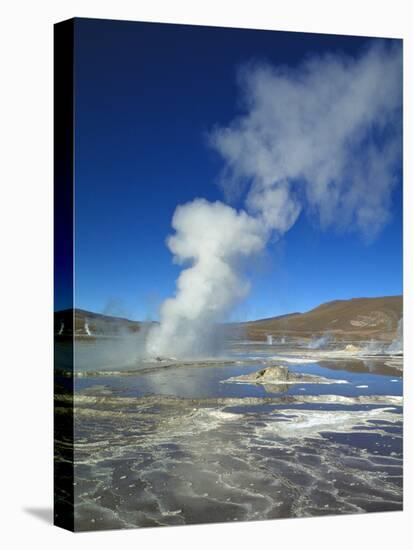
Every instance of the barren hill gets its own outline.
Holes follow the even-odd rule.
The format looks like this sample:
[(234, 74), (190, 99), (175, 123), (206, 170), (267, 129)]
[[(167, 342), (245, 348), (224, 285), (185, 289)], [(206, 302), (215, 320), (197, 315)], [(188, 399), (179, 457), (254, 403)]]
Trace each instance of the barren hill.
[(271, 334), (275, 337), (309, 338), (328, 333), (337, 340), (367, 340), (372, 339), (386, 341), (391, 341), (395, 336), (398, 323), (403, 315), (403, 301), (402, 296), (387, 296), (374, 298), (356, 298), (348, 300), (337, 300), (325, 303), (305, 313), (299, 313), (242, 323), (246, 337), (252, 340), (265, 340), (267, 335)]
[[(265, 340), (268, 334), (278, 338), (308, 339), (326, 334), (330, 334), (335, 340), (380, 340), (388, 343), (395, 338), (398, 324), (403, 315), (403, 296), (388, 296), (373, 298), (356, 298), (348, 300), (337, 300), (325, 303), (305, 313), (294, 313), (232, 325), (232, 333), (234, 328), (236, 337), (252, 340)], [(97, 335), (111, 335), (137, 332), (147, 323), (75, 309), (73, 314), (73, 310), (67, 310), (55, 312), (55, 333), (65, 337), (74, 333), (80, 336)]]
[(71, 309), (55, 312), (54, 316), (55, 320), (55, 333), (63, 335), (69, 335), (74, 333), (78, 335), (85, 335), (92, 334), (96, 335), (103, 334), (108, 335), (113, 334), (117, 334), (125, 332), (138, 332), (143, 323), (123, 318), (96, 313), (80, 309), (71, 310)]

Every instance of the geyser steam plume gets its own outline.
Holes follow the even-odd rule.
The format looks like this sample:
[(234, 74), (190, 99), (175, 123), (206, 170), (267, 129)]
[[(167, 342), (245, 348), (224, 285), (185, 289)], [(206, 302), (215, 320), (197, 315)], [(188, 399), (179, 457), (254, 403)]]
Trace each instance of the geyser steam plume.
[(366, 241), (374, 239), (390, 217), (391, 193), (396, 181), (401, 153), (402, 52), (399, 43), (379, 40), (359, 58), (330, 55), (314, 57), (295, 69), (248, 64), (241, 72), (239, 80), (246, 110), (227, 127), (214, 129), (210, 137), (211, 145), (224, 159), (221, 181), (226, 197), (243, 198), (244, 210), (239, 211), (221, 202), (210, 203), (200, 198), (176, 208), (172, 223), (175, 233), (166, 241), (177, 263), (189, 265), (179, 275), (175, 296), (163, 302), (160, 313), (160, 324), (149, 332), (146, 349), (150, 355), (185, 357), (210, 354), (215, 340), (214, 327), (247, 292), (248, 288), (240, 273), (240, 262), (263, 249), (272, 234), (282, 235), (292, 227), (303, 209), (317, 219), (323, 228), (335, 225), (341, 230), (359, 231)]
[(244, 297), (248, 290), (248, 286), (239, 276), (237, 266), (240, 260), (262, 249), (265, 244), (265, 233), (258, 219), (249, 216), (243, 211), (239, 212), (220, 202), (210, 203), (202, 199), (198, 199), (190, 203), (177, 207), (171, 223), (176, 233), (166, 241), (177, 263), (192, 262), (191, 266), (181, 272), (178, 278), (176, 296), (165, 301), (161, 308), (161, 324), (153, 328), (148, 337), (148, 351), (152, 354), (172, 356), (197, 356), (209, 353), (215, 342), (215, 324), (233, 306), (234, 302)]

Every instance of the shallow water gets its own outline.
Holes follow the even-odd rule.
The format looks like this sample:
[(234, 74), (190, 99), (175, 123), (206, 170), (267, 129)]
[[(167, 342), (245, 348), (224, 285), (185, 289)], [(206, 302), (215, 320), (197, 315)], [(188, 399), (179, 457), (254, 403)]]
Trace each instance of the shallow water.
[[(261, 385), (228, 383), (224, 381), (230, 378), (258, 371), (260, 366), (256, 364), (193, 367), (179, 366), (164, 368), (153, 367), (153, 372), (143, 374), (124, 376), (93, 376), (82, 378), (76, 378), (75, 385), (78, 391), (98, 385), (104, 385), (116, 392), (118, 396), (137, 397), (154, 394), (193, 398), (212, 397), (264, 397), (270, 395), (294, 395), (305, 393), (310, 395), (333, 394), (346, 396), (367, 395), (402, 395), (402, 378), (397, 375), (389, 376), (364, 372), (353, 372), (346, 370), (332, 370), (326, 366), (312, 363), (308, 364), (289, 364), (288, 368), (292, 372), (312, 374), (339, 381), (337, 384), (310, 384), (306, 383), (292, 384)], [(336, 369), (339, 363), (335, 361), (334, 365)], [(340, 383), (343, 379), (346, 383)]]
[[(217, 364), (167, 367), (154, 363), (152, 368), (131, 374), (127, 373), (110, 376), (103, 370), (119, 371), (119, 365), (107, 363), (99, 375), (75, 377), (75, 434), (76, 530), (180, 524), (353, 513), (402, 509), (402, 402), (390, 396), (402, 396), (403, 384), (400, 371), (387, 367), (385, 359), (378, 359), (372, 364), (359, 358), (316, 362), (287, 362), (290, 372), (312, 374), (347, 383), (258, 385), (224, 382), (230, 378), (254, 372), (263, 367), (255, 359), (260, 355), (265, 362), (275, 351), (255, 344), (236, 354), (242, 364)], [(95, 357), (92, 370), (99, 368), (99, 360)], [(87, 371), (87, 360), (81, 367)], [(255, 360), (248, 362), (250, 354)]]

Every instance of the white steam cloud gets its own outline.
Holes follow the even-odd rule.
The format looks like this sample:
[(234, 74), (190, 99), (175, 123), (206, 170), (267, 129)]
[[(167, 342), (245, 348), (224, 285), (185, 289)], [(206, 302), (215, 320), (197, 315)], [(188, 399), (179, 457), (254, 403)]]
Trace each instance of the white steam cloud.
[(322, 227), (335, 226), (342, 230), (358, 230), (366, 240), (374, 239), (390, 218), (391, 195), (396, 179), (401, 153), (402, 51), (397, 43), (379, 41), (358, 59), (329, 55), (310, 59), (296, 69), (250, 65), (241, 72), (240, 81), (244, 98), (245, 112), (227, 127), (215, 129), (210, 138), (212, 147), (220, 154), (225, 162), (221, 180), (227, 194), (244, 192), (244, 210), (238, 211), (220, 202), (212, 203), (199, 199), (178, 207), (173, 218), (174, 235), (168, 239), (168, 246), (179, 264), (191, 264), (178, 276), (176, 296), (165, 301), (161, 309), (160, 325), (152, 329), (148, 337), (147, 348), (150, 354), (183, 357), (209, 354), (214, 340), (214, 327), (248, 291), (248, 286), (240, 275), (240, 261), (263, 249), (271, 234), (283, 234), (292, 227), (303, 210), (318, 218)]
[(293, 224), (303, 205), (318, 214), (323, 227), (336, 223), (343, 228), (358, 229), (366, 238), (374, 238), (389, 218), (392, 186), (395, 182), (393, 173), (401, 152), (402, 55), (400, 46), (386, 47), (380, 44), (369, 50), (359, 59), (331, 56), (311, 59), (295, 70), (265, 66), (249, 67), (242, 72), (240, 80), (244, 91), (247, 113), (236, 120), (227, 128), (216, 130), (212, 137), (213, 145), (227, 161), (222, 180), (227, 189), (246, 180), (250, 185), (245, 204), (249, 210), (263, 216), (265, 222), (276, 229), (285, 231)]
[(176, 283), (177, 289), (176, 296), (165, 301), (161, 308), (159, 325), (153, 328), (149, 334), (147, 348), (151, 355), (186, 357), (200, 356), (211, 353), (215, 346), (218, 335), (214, 327), (233, 306), (235, 302), (244, 297), (249, 289), (249, 285), (240, 277), (238, 267), (241, 260), (259, 251), (265, 246), (266, 236), (260, 221), (250, 216), (243, 211), (239, 212), (220, 202), (210, 203), (202, 199), (197, 199), (176, 209), (172, 222), (175, 233), (167, 242), (176, 262), (182, 264), (189, 262), (191, 266), (182, 271)]

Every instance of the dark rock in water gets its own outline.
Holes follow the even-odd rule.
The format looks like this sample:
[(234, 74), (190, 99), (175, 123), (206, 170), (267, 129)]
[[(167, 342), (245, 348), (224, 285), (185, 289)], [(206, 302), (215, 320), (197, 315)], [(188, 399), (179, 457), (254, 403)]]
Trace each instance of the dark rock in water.
[(227, 382), (240, 382), (256, 384), (280, 384), (289, 382), (294, 379), (296, 375), (289, 373), (288, 367), (280, 365), (272, 365), (248, 374), (228, 379)]
[(275, 365), (277, 366), (272, 366), (264, 368), (257, 372), (251, 374), (252, 379), (258, 382), (263, 383), (270, 381), (287, 381), (289, 377), (289, 372), (287, 366)]
[(299, 373), (293, 373), (289, 372), (288, 367), (279, 365), (273, 365), (249, 374), (230, 378), (222, 382), (230, 382), (268, 385), (281, 384), (288, 384), (311, 383), (315, 384), (319, 383), (323, 384), (338, 383), (344, 383), (347, 381), (326, 378), (321, 376)]

